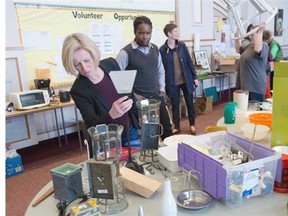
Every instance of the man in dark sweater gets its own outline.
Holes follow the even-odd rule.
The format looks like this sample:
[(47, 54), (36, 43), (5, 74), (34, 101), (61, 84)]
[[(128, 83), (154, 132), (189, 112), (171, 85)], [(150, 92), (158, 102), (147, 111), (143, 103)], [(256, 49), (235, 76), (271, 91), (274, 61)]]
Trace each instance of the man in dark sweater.
[(136, 69), (137, 73), (135, 81), (133, 88), (133, 91), (138, 99), (139, 100), (146, 98), (149, 99), (156, 99), (161, 101), (160, 110), (160, 123), (162, 124), (163, 128), (162, 140), (171, 135), (172, 135), (171, 125), (169, 116), (168, 112), (166, 108), (165, 99), (165, 71), (162, 62), (161, 56), (159, 52), (158, 47), (154, 44), (150, 43), (151, 36), (152, 32), (152, 23), (150, 19), (144, 16), (138, 16), (134, 21), (134, 29), (135, 39), (129, 44), (122, 49), (119, 53), (116, 59), (122, 71), (123, 70), (127, 70)]

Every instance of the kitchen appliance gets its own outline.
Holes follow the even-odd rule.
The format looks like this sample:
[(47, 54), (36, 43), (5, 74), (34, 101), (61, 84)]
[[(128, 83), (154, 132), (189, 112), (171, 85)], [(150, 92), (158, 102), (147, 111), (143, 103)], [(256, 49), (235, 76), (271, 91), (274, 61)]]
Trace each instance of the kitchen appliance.
[(49, 79), (34, 79), (34, 84), (36, 89), (38, 89), (47, 90), (49, 94), (50, 97), (55, 94), (55, 92), (52, 86), (51, 88), (50, 85), (51, 80)]
[(36, 89), (38, 90), (30, 90), (19, 92), (9, 93), (9, 101), (13, 103), (15, 109), (24, 110), (42, 107), (50, 104), (50, 99), (49, 94), (47, 90), (42, 90)]

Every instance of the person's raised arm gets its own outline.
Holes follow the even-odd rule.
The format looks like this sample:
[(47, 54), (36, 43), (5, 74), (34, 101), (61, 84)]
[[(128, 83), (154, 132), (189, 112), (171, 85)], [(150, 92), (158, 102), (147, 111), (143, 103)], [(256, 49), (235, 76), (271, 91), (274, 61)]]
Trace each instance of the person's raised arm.
[(263, 44), (263, 33), (265, 29), (266, 25), (265, 22), (263, 22), (259, 24), (259, 28), (258, 32), (254, 35), (255, 44), (254, 51), (259, 54), (261, 52)]
[[(240, 39), (236, 39), (235, 42), (235, 49), (237, 53), (240, 53)], [(239, 31), (238, 29), (235, 33), (235, 37), (239, 37)]]

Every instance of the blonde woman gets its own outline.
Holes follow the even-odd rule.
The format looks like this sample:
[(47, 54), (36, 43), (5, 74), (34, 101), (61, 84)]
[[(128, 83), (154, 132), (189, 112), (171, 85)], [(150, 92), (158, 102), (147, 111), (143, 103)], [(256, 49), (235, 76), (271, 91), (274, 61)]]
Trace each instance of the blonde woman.
[[(77, 107), (80, 111), (87, 128), (95, 126), (99, 124), (118, 124), (127, 127), (127, 115), (128, 113), (132, 122), (130, 130), (134, 134), (131, 134), (131, 140), (137, 139), (138, 134), (137, 130), (138, 126), (137, 118), (132, 111), (133, 104), (133, 100), (125, 96), (119, 96), (109, 76), (109, 72), (115, 70), (120, 70), (116, 60), (112, 58), (108, 58), (100, 61), (100, 50), (92, 40), (86, 35), (79, 33), (75, 33), (66, 37), (62, 50), (62, 63), (67, 73), (77, 76), (71, 88), (70, 93)], [(125, 142), (125, 133), (122, 133), (122, 142)]]

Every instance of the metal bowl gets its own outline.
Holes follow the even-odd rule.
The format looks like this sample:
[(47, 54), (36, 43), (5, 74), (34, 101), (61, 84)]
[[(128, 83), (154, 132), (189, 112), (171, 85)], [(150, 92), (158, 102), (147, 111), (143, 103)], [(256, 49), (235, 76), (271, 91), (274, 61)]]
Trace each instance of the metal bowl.
[(207, 193), (203, 191), (199, 190), (186, 190), (181, 192), (180, 192), (177, 197), (176, 200), (177, 205), (183, 208), (193, 210), (198, 210), (209, 207), (211, 204), (213, 200), (213, 198)]

